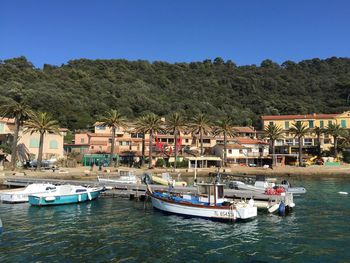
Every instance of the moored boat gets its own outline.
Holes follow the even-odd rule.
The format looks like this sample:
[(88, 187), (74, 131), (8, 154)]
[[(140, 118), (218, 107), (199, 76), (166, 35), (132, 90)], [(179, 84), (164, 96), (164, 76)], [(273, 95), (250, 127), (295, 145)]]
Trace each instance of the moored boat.
[(244, 182), (238, 181), (234, 181), (230, 182), (229, 186), (231, 189), (246, 190), (263, 193), (264, 192), (271, 188), (280, 188), (282, 187), (286, 193), (290, 193), (298, 195), (299, 194), (305, 194), (307, 190), (303, 187), (291, 187), (290, 183), (288, 181), (284, 180), (283, 180), (281, 184), (276, 184), (272, 182), (266, 181), (257, 181), (253, 184), (255, 185), (245, 184)]
[(254, 201), (252, 198), (248, 203), (244, 202), (228, 202), (224, 197), (224, 184), (197, 184), (197, 194), (181, 194), (157, 191), (153, 191), (148, 187), (146, 194), (150, 197), (154, 208), (165, 212), (187, 216), (199, 217), (218, 220), (231, 221), (249, 219), (253, 218), (257, 216), (257, 209), (254, 205)]
[(136, 184), (137, 182), (138, 181), (136, 176), (133, 171), (119, 171), (119, 176), (115, 177), (109, 176), (97, 176), (100, 183), (112, 183), (129, 184)]
[(31, 195), (29, 197), (29, 204), (36, 206), (59, 205), (66, 204), (79, 203), (96, 199), (100, 194), (103, 188), (89, 188), (81, 186), (69, 185), (63, 185), (57, 186), (55, 192), (46, 193)]
[(36, 184), (31, 184), (24, 188), (7, 191), (0, 192), (0, 200), (5, 203), (19, 203), (28, 202), (28, 196), (34, 194), (45, 193), (49, 193), (55, 191), (56, 187), (55, 185), (49, 184), (38, 184), (34, 183)]

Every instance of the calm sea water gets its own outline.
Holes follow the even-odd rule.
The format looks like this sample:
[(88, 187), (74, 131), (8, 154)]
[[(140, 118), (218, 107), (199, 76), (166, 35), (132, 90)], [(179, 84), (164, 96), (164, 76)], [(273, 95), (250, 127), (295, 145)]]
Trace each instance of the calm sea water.
[(12, 205), (0, 203), (0, 216), (4, 225), (4, 231), (0, 236), (0, 262), (173, 262), (344, 262), (350, 262), (350, 201), (349, 197), (338, 194), (338, 190), (350, 192), (350, 180), (332, 179), (312, 180), (295, 181), (293, 183), (307, 187), (308, 193), (301, 197), (295, 198), (296, 208), (290, 216), (282, 217), (262, 213), (254, 220), (244, 223), (223, 223), (200, 219), (186, 219), (178, 216), (168, 215), (153, 210), (150, 203), (108, 198), (101, 198), (90, 203), (51, 207), (31, 207), (27, 204)]

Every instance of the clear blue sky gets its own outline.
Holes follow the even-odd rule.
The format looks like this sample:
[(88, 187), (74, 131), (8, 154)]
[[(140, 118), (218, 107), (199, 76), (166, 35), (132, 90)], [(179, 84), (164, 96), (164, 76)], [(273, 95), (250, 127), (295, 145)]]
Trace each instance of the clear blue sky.
[(333, 56), (350, 57), (350, 1), (346, 0), (240, 0), (109, 0), (0, 0), (0, 60), (23, 55), (40, 68), (44, 63), (59, 65), (72, 59), (85, 58), (95, 59), (100, 58), (123, 58), (131, 60), (144, 59), (152, 61), (157, 60), (176, 62), (201, 61), (208, 58), (213, 59), (219, 56), (226, 60), (231, 59), (239, 65), (256, 64), (267, 58), (279, 63), (288, 60), (298, 61), (315, 57), (324, 58)]

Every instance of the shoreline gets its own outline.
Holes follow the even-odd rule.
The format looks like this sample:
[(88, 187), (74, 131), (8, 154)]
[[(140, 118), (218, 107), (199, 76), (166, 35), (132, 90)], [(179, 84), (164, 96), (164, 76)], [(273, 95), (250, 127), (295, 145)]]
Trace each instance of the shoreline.
[[(120, 170), (130, 170), (134, 171), (136, 175), (141, 175), (144, 173), (153, 173), (158, 174), (165, 173), (169, 173), (173, 175), (179, 175), (184, 178), (189, 178), (194, 177), (194, 169), (177, 169), (174, 173), (173, 169), (141, 169), (122, 167), (116, 168), (105, 168), (104, 171), (98, 171), (95, 169), (90, 171), (89, 167), (66, 168), (62, 168), (58, 171), (53, 172), (52, 170), (41, 171), (21, 170), (12, 171), (6, 170), (0, 172), (0, 182), (2, 182), (5, 177), (32, 177), (52, 179), (79, 180), (97, 180), (97, 174), (114, 175)], [(336, 178), (350, 179), (350, 165), (342, 165), (337, 167), (312, 166), (306, 167), (296, 167), (292, 166), (278, 167), (266, 169), (259, 167), (241, 167), (241, 166), (226, 168), (221, 168), (219, 172), (229, 175), (246, 175), (248, 176), (263, 175), (270, 177), (275, 177), (309, 179)], [(202, 169), (197, 169), (197, 177), (209, 177), (209, 173), (218, 173), (218, 168), (204, 168)], [(110, 170), (109, 173), (106, 171)]]

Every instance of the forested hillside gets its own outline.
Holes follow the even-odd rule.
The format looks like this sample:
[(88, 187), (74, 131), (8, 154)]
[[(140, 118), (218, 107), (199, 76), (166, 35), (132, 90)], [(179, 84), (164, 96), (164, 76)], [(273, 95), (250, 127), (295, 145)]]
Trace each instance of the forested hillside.
[(198, 112), (205, 112), (214, 119), (227, 115), (232, 116), (238, 124), (253, 124), (258, 127), (261, 114), (329, 113), (340, 112), (348, 109), (347, 97), (350, 92), (350, 59), (338, 58), (305, 60), (298, 63), (287, 61), (280, 65), (268, 60), (263, 61), (260, 66), (237, 66), (231, 61), (224, 62), (221, 58), (199, 62), (170, 64), (165, 62), (159, 62), (116, 60), (89, 60), (85, 59), (73, 60), (61, 66), (44, 65), (43, 69), (37, 69), (24, 57), (0, 61), (0, 104), (6, 103), (10, 100), (24, 100), (33, 108), (52, 113), (54, 117), (60, 121), (61, 126), (72, 129), (85, 128), (90, 125), (109, 108), (118, 108), (126, 117), (133, 118), (148, 112), (153, 112), (164, 117), (173, 111), (181, 111), (189, 117)]

